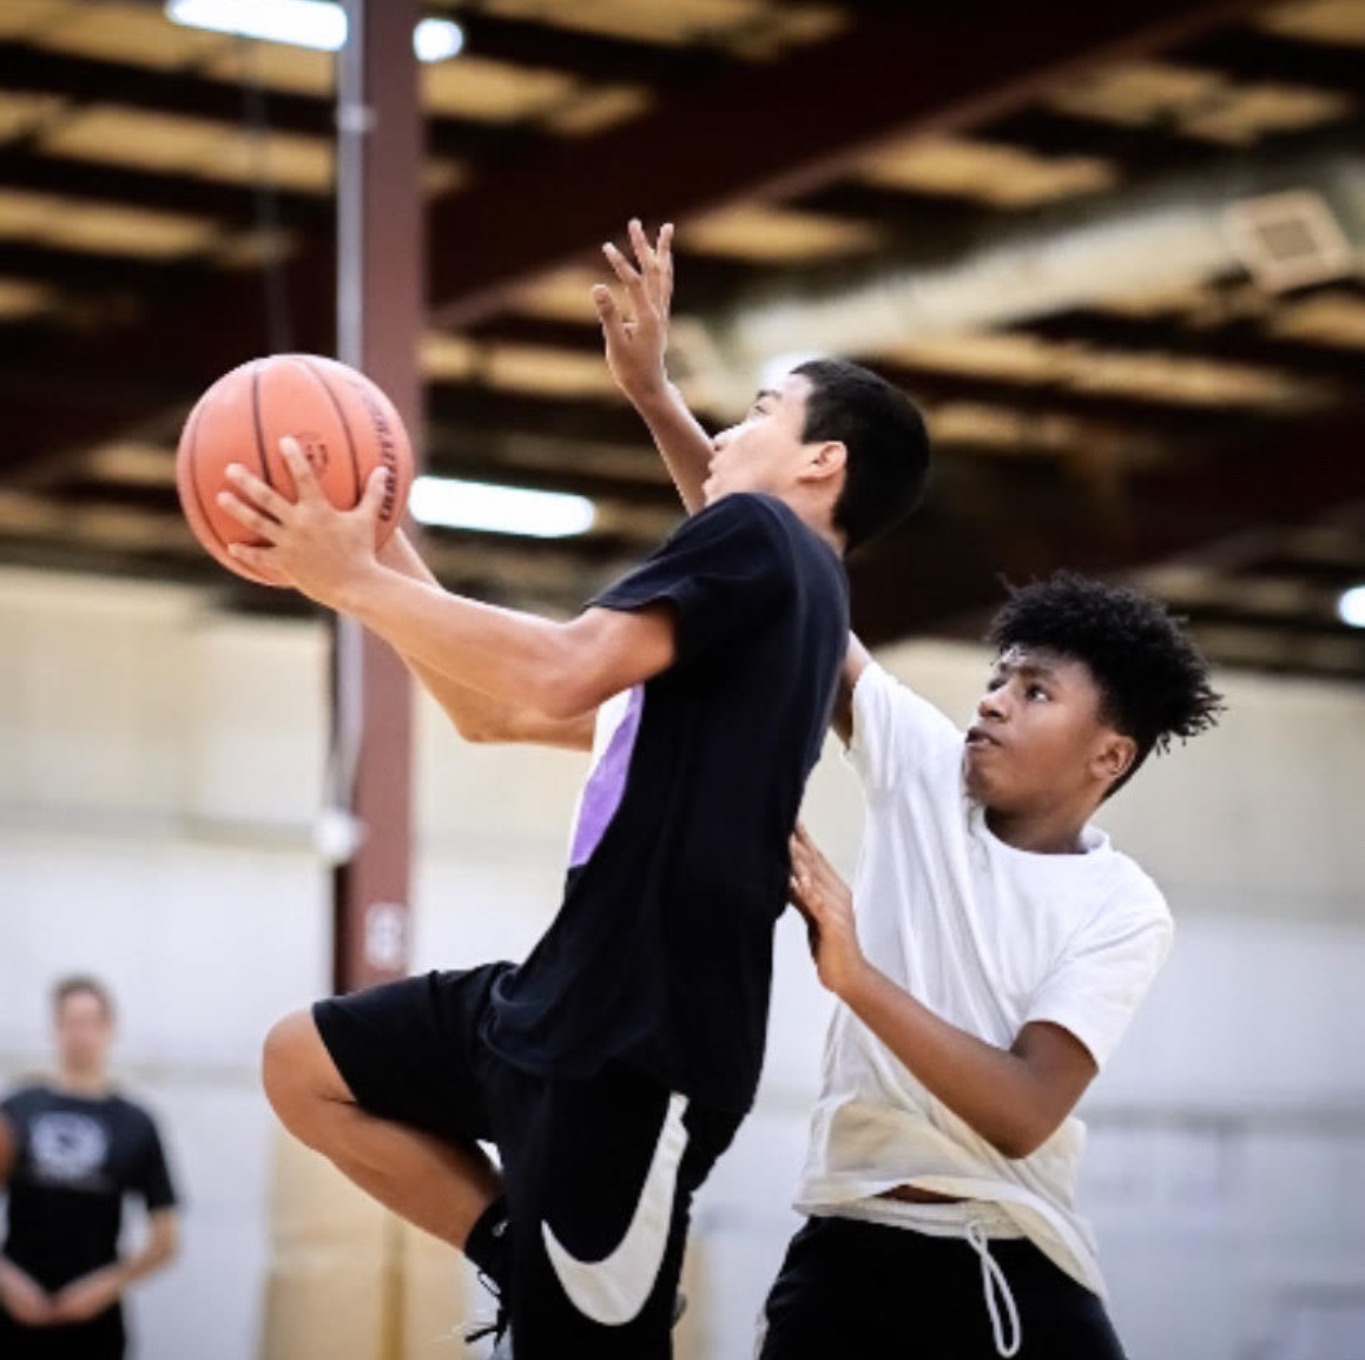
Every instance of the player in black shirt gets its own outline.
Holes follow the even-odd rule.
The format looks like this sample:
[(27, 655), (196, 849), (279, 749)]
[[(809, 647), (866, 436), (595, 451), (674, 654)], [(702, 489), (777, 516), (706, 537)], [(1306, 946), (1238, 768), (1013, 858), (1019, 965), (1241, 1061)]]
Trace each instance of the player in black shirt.
[[(0, 1356), (5, 1360), (116, 1360), (125, 1352), (125, 1328), (120, 1299), (130, 1283), (167, 1264), (175, 1254), (177, 1233), (176, 1199), (156, 1126), (146, 1111), (114, 1092), (107, 1075), (107, 1054), (113, 1028), (112, 1002), (102, 985), (92, 978), (76, 977), (58, 983), (54, 997), (60, 1069), (56, 1082), (27, 1085), (0, 1101), (0, 1188), (7, 1178), (8, 1231), (0, 1264)], [(128, 1193), (141, 1197), (148, 1214), (148, 1242), (141, 1252), (120, 1260), (118, 1253), (123, 1201)]]
[[(906, 515), (921, 493), (928, 453), (919, 416), (898, 392), (850, 365), (851, 396), (831, 415), (820, 375), (795, 374), (759, 396), (745, 421), (715, 439), (706, 504), (638, 569), (601, 595), (572, 623), (553, 624), (444, 593), (401, 537), (378, 561), (371, 545), (383, 479), (375, 478), (357, 512), (338, 512), (324, 501), (297, 449), (284, 442), (300, 496), (295, 505), (240, 470), (225, 504), (273, 546), (239, 554), (282, 573), (310, 597), (352, 615), (392, 644), (468, 733), (595, 749), (560, 911), (528, 960), (418, 978), (323, 1002), (276, 1025), (266, 1045), (265, 1088), (285, 1124), (386, 1205), (459, 1248), (503, 1286), (520, 1360), (546, 1356), (665, 1356), (691, 1198), (751, 1104), (763, 1057), (774, 923), (786, 904), (789, 836), (829, 718), (849, 625), (841, 553)], [(498, 1145), (501, 1175), (478, 1147), (480, 1140)]]

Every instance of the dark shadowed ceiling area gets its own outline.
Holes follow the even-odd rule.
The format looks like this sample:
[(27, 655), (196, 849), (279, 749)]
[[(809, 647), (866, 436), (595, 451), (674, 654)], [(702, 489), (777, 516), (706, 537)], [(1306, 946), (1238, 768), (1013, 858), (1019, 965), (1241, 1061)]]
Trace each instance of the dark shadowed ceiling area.
[[(840, 352), (897, 379), (924, 404), (937, 445), (935, 486), (916, 518), (854, 566), (855, 621), (873, 643), (913, 635), (971, 636), (1010, 580), (1068, 565), (1143, 584), (1189, 616), (1215, 661), (1300, 674), (1365, 678), (1365, 634), (1338, 619), (1338, 596), (1365, 580), (1365, 0), (1292, 0), (1288, 4), (962, 0), (952, 6), (850, 0), (471, 0), (430, 6), (465, 30), (461, 55), (422, 68), (428, 126), (429, 322), (422, 344), (430, 473), (590, 496), (598, 510), (590, 532), (549, 542), (507, 534), (429, 531), (425, 550), (446, 584), (501, 603), (567, 612), (666, 533), (679, 515), (670, 483), (604, 366), (587, 288), (603, 275), (597, 247), (632, 215), (678, 223), (676, 366), (700, 415), (717, 427), (735, 418), (774, 357)], [(290, 610), (291, 596), (234, 582), (194, 544), (175, 505), (173, 457), (180, 422), (200, 390), (227, 368), (263, 352), (333, 349), (333, 57), (174, 25), (159, 4), (98, 0), (3, 0), (0, 18), (0, 384), (7, 421), (0, 461), (0, 562), (197, 582), (232, 609)]]

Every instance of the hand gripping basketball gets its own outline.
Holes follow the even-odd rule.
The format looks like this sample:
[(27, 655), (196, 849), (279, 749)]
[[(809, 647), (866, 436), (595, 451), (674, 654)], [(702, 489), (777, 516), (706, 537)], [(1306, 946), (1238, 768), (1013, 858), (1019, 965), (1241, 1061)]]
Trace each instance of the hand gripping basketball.
[(377, 467), (370, 475), (358, 505), (352, 510), (339, 509), (327, 498), (297, 439), (286, 436), (279, 441), (280, 454), (292, 480), (297, 499), (291, 500), (240, 464), (229, 464), (224, 473), (231, 489), (218, 493), (218, 505), (264, 543), (260, 546), (236, 541), (228, 545), (229, 554), (255, 574), (285, 581), (320, 603), (338, 607), (348, 585), (376, 564), (375, 551), (377, 532), (386, 499), (391, 496), (391, 471)]
[(414, 471), (410, 443), (399, 414), (382, 390), (362, 373), (332, 359), (307, 354), (283, 354), (250, 361), (226, 374), (206, 391), (190, 413), (181, 436), (176, 463), (177, 486), (185, 515), (196, 537), (216, 560), (238, 574), (269, 585), (287, 585), (269, 558), (245, 558), (228, 551), (234, 541), (261, 548), (267, 541), (219, 501), (219, 493), (228, 488), (226, 468), (240, 463), (269, 488), (292, 501), (295, 481), (279, 449), (282, 437), (294, 438), (326, 499), (342, 510), (357, 506), (371, 472), (381, 467), (393, 474), (374, 529), (381, 545), (402, 521)]

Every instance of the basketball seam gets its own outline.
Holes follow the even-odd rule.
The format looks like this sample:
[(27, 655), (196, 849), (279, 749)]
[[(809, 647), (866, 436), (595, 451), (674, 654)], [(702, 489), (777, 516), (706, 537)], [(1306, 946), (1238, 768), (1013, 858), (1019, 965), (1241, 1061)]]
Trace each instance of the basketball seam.
[[(189, 484), (193, 497), (193, 509), (197, 512), (198, 528), (221, 549), (223, 557), (218, 560), (226, 565), (223, 559), (230, 558), (229, 543), (216, 528), (209, 513), (200, 484), (200, 467), (196, 457), (198, 428), (203, 418), (202, 400), (191, 413), (186, 435), (189, 466)], [(246, 573), (246, 578), (257, 584), (270, 584), (263, 577), (243, 564), (237, 563), (235, 569)], [(187, 516), (192, 507), (186, 505)]]
[(346, 439), (347, 449), (352, 465), (355, 502), (358, 504), (364, 489), (362, 485), (358, 458), (352, 432), (342, 406), (323, 374), (316, 369), (309, 359), (301, 356), (299, 361), (323, 389), (336, 412)]
[(261, 414), (260, 389), (260, 375), (261, 367), (259, 363), (253, 363), (251, 376), (252, 380), (252, 401), (253, 421), (257, 450), (264, 482), (273, 489), (274, 485), (267, 458)]
[(200, 523), (199, 527), (226, 551), (226, 544), (213, 525), (208, 512), (199, 483), (199, 467), (195, 456), (197, 444), (198, 426), (201, 414), (200, 406), (196, 406), (191, 415), (187, 439), (187, 452), (189, 467), (189, 482)]

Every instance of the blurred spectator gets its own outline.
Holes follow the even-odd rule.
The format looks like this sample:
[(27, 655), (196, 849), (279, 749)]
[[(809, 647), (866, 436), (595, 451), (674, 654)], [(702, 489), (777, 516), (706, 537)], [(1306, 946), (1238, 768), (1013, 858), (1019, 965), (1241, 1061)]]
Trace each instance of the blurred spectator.
[[(114, 1008), (109, 992), (97, 979), (78, 975), (59, 982), (52, 993), (59, 1073), (53, 1081), (25, 1085), (0, 1102), (0, 1190), (8, 1190), (8, 1231), (0, 1261), (0, 1356), (8, 1360), (115, 1360), (125, 1354), (126, 1336), (121, 1299), (128, 1285), (169, 1263), (177, 1249), (176, 1197), (155, 1123), (143, 1109), (116, 1093), (108, 1074), (108, 1055), (114, 1032)], [(148, 1210), (148, 1237), (140, 1252), (118, 1256), (124, 1195), (140, 1195)]]

